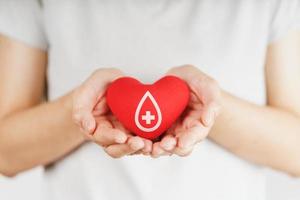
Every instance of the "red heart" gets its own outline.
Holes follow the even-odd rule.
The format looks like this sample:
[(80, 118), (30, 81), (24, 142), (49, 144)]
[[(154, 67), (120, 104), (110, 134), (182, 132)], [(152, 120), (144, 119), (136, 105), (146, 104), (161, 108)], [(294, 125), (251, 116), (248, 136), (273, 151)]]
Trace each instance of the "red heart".
[(121, 123), (129, 130), (141, 137), (149, 139), (155, 139), (166, 131), (176, 120), (184, 110), (187, 105), (189, 98), (189, 89), (186, 83), (182, 80), (174, 76), (166, 76), (152, 84), (143, 84), (134, 78), (128, 77), (119, 78), (109, 85), (106, 96), (108, 105), (112, 112)]

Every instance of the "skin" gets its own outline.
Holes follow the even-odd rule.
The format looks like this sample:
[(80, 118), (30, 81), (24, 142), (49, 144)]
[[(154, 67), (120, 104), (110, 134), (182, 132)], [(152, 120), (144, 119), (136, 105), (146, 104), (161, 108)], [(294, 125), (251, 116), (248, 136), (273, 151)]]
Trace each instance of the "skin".
[(207, 137), (216, 119), (220, 112), (221, 106), (220, 99), (221, 101), (221, 93), (217, 82), (203, 73), (195, 67), (191, 65), (184, 65), (186, 66), (174, 67), (167, 72), (167, 75), (177, 76), (187, 82), (190, 88), (190, 101), (184, 115), (168, 130), (166, 136), (163, 137), (161, 141), (154, 143), (152, 154), (154, 157), (158, 157), (162, 155), (167, 155), (176, 154), (180, 156), (188, 156), (192, 151), (195, 145)]
[(138, 151), (146, 155), (150, 154), (152, 147), (152, 141), (135, 136), (134, 136), (127, 131), (122, 125), (110, 112), (107, 106), (105, 98), (105, 92), (109, 83), (124, 75), (119, 69), (99, 69), (91, 75), (91, 77), (87, 80), (77, 89), (75, 91), (73, 95), (73, 105), (72, 114), (74, 122), (78, 125), (79, 129), (83, 132), (87, 140), (92, 141), (102, 146), (107, 154), (114, 158), (118, 158), (127, 155), (133, 154)]
[[(96, 71), (87, 81), (77, 88), (57, 100), (45, 102), (43, 96), (45, 84), (47, 56), (46, 52), (31, 47), (0, 35), (0, 92), (3, 94), (0, 99), (0, 172), (7, 176), (13, 176), (21, 172), (39, 165), (46, 165), (61, 159), (80, 145), (87, 141), (92, 141), (102, 146), (113, 157), (119, 157), (123, 155), (131, 154), (141, 150), (147, 154), (151, 151), (152, 143), (137, 137), (127, 137), (127, 133), (122, 131), (120, 126), (112, 128), (108, 121), (109, 114), (104, 114), (105, 110), (101, 103), (97, 106), (101, 112), (95, 113), (95, 119), (106, 122), (95, 128), (92, 135), (82, 132), (74, 122), (72, 116), (73, 110), (79, 110), (80, 106), (84, 105), (86, 97), (94, 92), (94, 88), (89, 85), (94, 83), (96, 76), (102, 81), (97, 82), (101, 88), (96, 91), (100, 94), (104, 94), (103, 90), (108, 83), (119, 76), (121, 72), (115, 69), (104, 69)], [(77, 101), (84, 103), (77, 106)], [(111, 120), (117, 125), (111, 116)], [(111, 143), (112, 147), (106, 147)], [(76, 114), (73, 117), (77, 120)], [(85, 88), (90, 88), (88, 92)], [(84, 97), (79, 97), (81, 93)]]
[[(298, 77), (300, 70), (300, 33), (292, 32), (285, 37), (268, 47), (266, 67), (266, 81), (268, 101), (266, 106), (260, 106), (253, 104), (229, 94), (222, 90), (214, 80), (193, 66), (185, 66), (172, 68), (168, 73), (178, 76), (187, 82), (191, 90), (191, 100), (186, 114), (170, 129), (162, 140), (155, 143), (132, 135), (122, 127), (120, 123), (112, 116), (107, 108), (104, 95), (107, 85), (116, 78), (123, 75), (118, 69), (101, 69), (96, 71), (87, 81), (64, 96), (54, 101), (43, 102), (43, 92), (47, 59), (46, 53), (5, 37), (0, 37), (0, 93), (3, 94), (0, 99), (0, 172), (10, 177), (20, 172), (38, 165), (45, 165), (54, 162), (63, 157), (86, 141), (91, 141), (100, 145), (110, 156), (117, 158), (127, 155), (142, 153), (146, 155), (150, 154), (154, 157), (175, 154), (182, 156), (188, 156), (198, 143), (207, 137), (237, 155), (254, 162), (281, 170), (296, 176), (300, 176), (300, 133), (300, 81)], [(256, 117), (249, 119), (248, 115)]]
[[(221, 95), (216, 94), (218, 85), (213, 80), (205, 78), (206, 75), (197, 69), (191, 66), (180, 67), (172, 69), (170, 73), (178, 76), (187, 81), (192, 88), (199, 88), (192, 90), (196, 95), (198, 90), (206, 93), (206, 98), (214, 99), (215, 102), (220, 102), (222, 111), (213, 126), (208, 137), (212, 140), (233, 153), (245, 159), (258, 164), (268, 166), (288, 173), (294, 176), (300, 177), (300, 161), (299, 157), (300, 149), (300, 81), (299, 77), (300, 71), (300, 33), (295, 31), (290, 33), (285, 37), (269, 46), (266, 61), (266, 70), (267, 106), (262, 106), (256, 105), (236, 97), (220, 89)], [(182, 139), (182, 135), (191, 131), (189, 128), (182, 132), (176, 130), (172, 133), (163, 138), (159, 145), (154, 143), (153, 152), (160, 152), (157, 156), (169, 153), (177, 153), (178, 147), (184, 152), (184, 156), (189, 154), (197, 143), (202, 140), (207, 136), (209, 126), (199, 125), (199, 115), (195, 114), (189, 120), (194, 121), (196, 125), (191, 127), (198, 129), (194, 140), (190, 137)], [(200, 111), (204, 108), (196, 105), (205, 102), (199, 93), (196, 97), (191, 99), (192, 109)], [(179, 127), (184, 127), (186, 118), (183, 122)], [(166, 147), (170, 141), (173, 141), (171, 146)], [(211, 87), (204, 87), (210, 82)], [(197, 78), (199, 80), (194, 80), (195, 75)], [(195, 144), (193, 145), (184, 145), (186, 144)], [(205, 91), (208, 88), (209, 92)], [(204, 79), (203, 83), (200, 81)]]

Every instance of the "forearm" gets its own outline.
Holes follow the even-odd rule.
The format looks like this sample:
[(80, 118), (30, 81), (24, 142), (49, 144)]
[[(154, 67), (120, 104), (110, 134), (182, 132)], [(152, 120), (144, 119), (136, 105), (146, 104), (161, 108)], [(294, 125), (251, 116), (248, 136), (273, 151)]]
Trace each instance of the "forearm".
[(222, 99), (223, 108), (221, 114), (218, 118), (209, 136), (212, 140), (241, 157), (256, 163), (269, 166), (273, 168), (285, 171), (291, 174), (300, 175), (300, 118), (292, 113), (272, 107), (266, 106), (259, 106), (232, 96), (225, 92), (224, 93)]
[(71, 114), (71, 104), (66, 96), (60, 99), (52, 102), (41, 104), (37, 106), (8, 116), (0, 121), (0, 172), (4, 173), (8, 175), (12, 175), (24, 170), (40, 165), (45, 165), (55, 161), (65, 155), (84, 142), (84, 138), (80, 133), (77, 127), (72, 123)]

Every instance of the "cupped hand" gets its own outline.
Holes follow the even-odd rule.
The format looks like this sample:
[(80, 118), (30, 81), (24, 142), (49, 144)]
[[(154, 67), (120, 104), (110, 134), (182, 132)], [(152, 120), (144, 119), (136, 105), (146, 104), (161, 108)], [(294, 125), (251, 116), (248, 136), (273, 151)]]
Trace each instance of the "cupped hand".
[(161, 140), (153, 144), (152, 157), (158, 157), (164, 155), (170, 155), (175, 154), (181, 156), (187, 156), (192, 152), (195, 145), (200, 142), (208, 136), (209, 132), (213, 125), (216, 118), (220, 111), (220, 97), (221, 91), (216, 81), (195, 67), (190, 65), (184, 65), (186, 66), (175, 67), (171, 69), (166, 74), (176, 76), (186, 81), (190, 89), (190, 98), (189, 103), (185, 111), (181, 117), (166, 133)]
[(123, 76), (123, 74), (119, 69), (105, 68), (96, 70), (79, 88), (77, 88), (73, 94), (73, 119), (87, 139), (96, 143), (102, 146), (107, 154), (114, 158), (118, 158), (127, 155), (142, 153), (148, 156), (152, 149), (152, 141), (131, 135), (114, 116), (110, 112), (106, 104), (105, 93), (108, 85), (116, 79)]

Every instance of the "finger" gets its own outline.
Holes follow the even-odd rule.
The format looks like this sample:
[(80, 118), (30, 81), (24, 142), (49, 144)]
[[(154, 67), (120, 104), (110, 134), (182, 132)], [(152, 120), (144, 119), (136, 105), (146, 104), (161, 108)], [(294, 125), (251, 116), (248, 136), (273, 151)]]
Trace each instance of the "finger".
[(177, 143), (177, 141), (175, 137), (173, 136), (175, 135), (169, 134), (165, 136), (164, 136), (160, 142), (159, 143), (160, 147), (165, 151), (170, 152), (176, 147)]
[(136, 136), (129, 138), (127, 142), (127, 143), (129, 146), (133, 151), (137, 151), (143, 149), (145, 145), (145, 144), (142, 138), (137, 136)]
[(182, 123), (183, 127), (186, 129), (192, 128), (193, 127), (197, 125), (201, 119), (202, 114), (203, 116), (203, 111), (199, 109), (194, 109), (196, 110), (189, 110), (184, 119)]
[(201, 121), (204, 125), (208, 127), (212, 126), (215, 121), (215, 120), (219, 114), (220, 110), (220, 106), (214, 102), (211, 103), (206, 106), (205, 107), (201, 116)]
[(94, 134), (93, 135), (93, 141), (102, 146), (105, 146), (113, 144), (121, 144), (125, 143), (127, 139), (127, 134), (122, 131), (118, 129), (112, 127), (112, 125), (107, 121), (102, 121), (98, 126)]
[[(168, 74), (178, 76), (187, 82), (191, 90), (191, 94), (190, 101), (193, 107), (192, 110), (198, 110), (201, 112), (196, 112), (189, 116), (190, 119), (194, 118), (200, 120), (204, 125), (208, 127), (212, 125), (217, 115), (219, 114), (220, 108), (221, 91), (216, 81), (207, 75), (205, 74), (195, 67), (190, 65), (186, 65), (184, 66), (176, 67), (169, 70)], [(191, 122), (190, 120), (186, 122)]]
[(194, 113), (198, 118), (200, 113), (200, 119), (204, 126), (211, 127), (220, 111), (220, 90), (214, 80), (209, 79), (204, 82), (198, 81), (194, 81), (194, 83), (192, 87), (195, 95), (199, 100), (197, 101), (200, 103), (195, 103), (194, 106), (193, 110), (197, 110), (200, 112)]
[(179, 156), (184, 157), (185, 157), (191, 154), (193, 150), (193, 147), (187, 148), (182, 148), (176, 147), (173, 152), (175, 152), (173, 153)]
[(104, 96), (103, 99), (102, 97), (96, 105), (93, 111), (93, 116), (101, 116), (103, 114), (108, 112), (109, 110), (109, 108), (107, 104), (106, 99)]
[(122, 75), (121, 71), (114, 69), (100, 69), (95, 72), (92, 75), (86, 82), (84, 82), (82, 86), (75, 91), (73, 98), (73, 117), (75, 122), (88, 132), (94, 131), (96, 124), (93, 118), (92, 112), (97, 103), (103, 96), (106, 88), (109, 83)]
[[(191, 139), (188, 136), (191, 136), (189, 135), (191, 128), (196, 126), (192, 126), (192, 127), (187, 129), (184, 125), (183, 123), (178, 123), (175, 129), (175, 133), (174, 133), (176, 137), (177, 141), (176, 147), (174, 148), (172, 152), (177, 155), (182, 157), (187, 156), (192, 152), (194, 146), (186, 142), (186, 140), (189, 140), (193, 141), (194, 136), (193, 135)], [(199, 121), (196, 122), (199, 124)], [(193, 142), (189, 142), (192, 143), (194, 143)]]
[(77, 110), (73, 112), (73, 120), (79, 127), (81, 131), (87, 134), (92, 134), (94, 131), (96, 127), (96, 122), (92, 114), (88, 113), (86, 113), (83, 111), (80, 110), (82, 109), (77, 108)]
[[(195, 126), (195, 121), (196, 123), (199, 119), (201, 121), (203, 125), (207, 127), (211, 127), (214, 123), (215, 119), (219, 113), (220, 109), (220, 105), (218, 103), (218, 97), (214, 98), (208, 99), (208, 97), (202, 97), (202, 98), (197, 96), (193, 91), (192, 93), (191, 91), (189, 108), (190, 108), (189, 112), (188, 112), (184, 121), (184, 125), (188, 128)], [(206, 99), (206, 100), (203, 99), (207, 98)]]
[(130, 155), (137, 155), (141, 154), (146, 155), (150, 155), (150, 154), (152, 150), (152, 141), (147, 139), (142, 138), (142, 139), (144, 143), (144, 148), (136, 152), (135, 152), (132, 154)]
[(170, 155), (172, 154), (166, 151), (160, 146), (159, 142), (156, 143), (155, 144), (154, 142), (152, 151), (151, 156), (154, 158), (158, 158), (160, 156), (166, 155)]
[(177, 136), (178, 141), (177, 145), (180, 149), (184, 149), (185, 151), (192, 148), (195, 144), (201, 141), (207, 137), (209, 130), (210, 129), (204, 126), (199, 123), (197, 126), (191, 128), (186, 130), (182, 130), (176, 134)]
[(213, 124), (216, 118), (219, 113), (219, 106), (214, 103), (212, 103), (206, 107), (198, 103), (193, 104), (195, 105), (190, 106), (191, 108), (186, 115), (185, 119), (184, 119), (183, 123), (186, 128), (190, 128), (194, 126), (200, 121), (201, 121), (203, 125), (207, 127), (211, 127)]
[(108, 118), (110, 122), (111, 120), (112, 125), (116, 128), (124, 132), (128, 135), (132, 135), (128, 129), (126, 129), (120, 121), (118, 121), (114, 115), (109, 115)]
[(129, 139), (127, 143), (123, 144), (117, 144), (111, 145), (105, 148), (105, 152), (109, 154), (110, 156), (114, 158), (118, 158), (123, 157), (123, 156), (132, 154), (140, 150), (144, 147), (144, 143), (142, 139), (137, 137), (133, 137)]
[(141, 154), (145, 155), (142, 150), (139, 150), (133, 153), (127, 155), (143, 155)]
[(153, 145), (153, 149), (151, 155), (153, 158), (157, 158), (162, 154), (164, 153), (164, 150), (160, 147), (158, 143), (154, 143)]
[(152, 150), (152, 145), (153, 145), (152, 141), (147, 139), (143, 139), (144, 143), (144, 148), (142, 149), (142, 153), (145, 155), (150, 155), (150, 154)]

